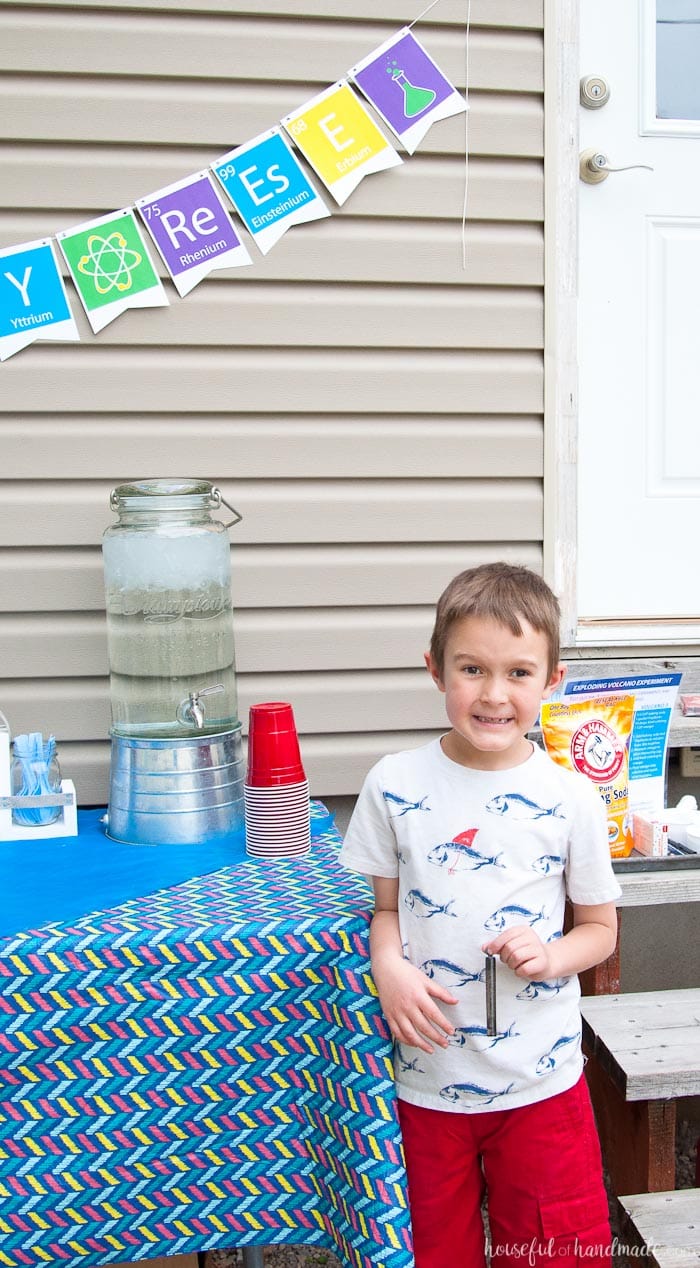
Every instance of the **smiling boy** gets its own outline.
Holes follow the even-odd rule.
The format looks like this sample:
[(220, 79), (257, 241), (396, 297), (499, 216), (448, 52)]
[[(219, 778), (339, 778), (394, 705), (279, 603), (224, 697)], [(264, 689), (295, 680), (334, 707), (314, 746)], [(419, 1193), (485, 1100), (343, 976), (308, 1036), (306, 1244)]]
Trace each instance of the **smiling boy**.
[[(386, 757), (367, 776), (340, 855), (347, 867), (372, 875), (376, 906), (371, 928), (372, 968), (384, 1014), (394, 1036), (397, 1092), (407, 1166), (417, 1268), (485, 1264), (484, 1234), (480, 1211), (484, 1184), (488, 1194), (492, 1266), (514, 1263), (513, 1247), (529, 1242), (534, 1265), (609, 1255), (610, 1237), (598, 1144), (582, 1068), (578, 972), (605, 959), (615, 947), (618, 888), (611, 868), (603, 803), (588, 780), (556, 765), (528, 739), (541, 704), (560, 685), (558, 602), (541, 578), (526, 569), (502, 563), (467, 570), (452, 581), (439, 600), (426, 666), (444, 698), (450, 731), (422, 748)], [(497, 956), (497, 1033), (485, 1024), (484, 953)], [(565, 897), (573, 904), (573, 929), (563, 935)]]

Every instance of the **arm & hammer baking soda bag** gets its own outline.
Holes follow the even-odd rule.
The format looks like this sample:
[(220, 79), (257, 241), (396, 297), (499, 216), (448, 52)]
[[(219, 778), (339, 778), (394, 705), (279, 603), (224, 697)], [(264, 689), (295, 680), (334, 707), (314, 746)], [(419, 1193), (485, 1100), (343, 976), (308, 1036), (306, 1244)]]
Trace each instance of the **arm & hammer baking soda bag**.
[(587, 776), (597, 788), (607, 808), (608, 834), (611, 855), (614, 859), (627, 857), (633, 849), (632, 818), (629, 808), (629, 749), (634, 715), (635, 699), (634, 695), (609, 695), (574, 702), (556, 701), (543, 703), (541, 711), (542, 732), (547, 752), (556, 763)]

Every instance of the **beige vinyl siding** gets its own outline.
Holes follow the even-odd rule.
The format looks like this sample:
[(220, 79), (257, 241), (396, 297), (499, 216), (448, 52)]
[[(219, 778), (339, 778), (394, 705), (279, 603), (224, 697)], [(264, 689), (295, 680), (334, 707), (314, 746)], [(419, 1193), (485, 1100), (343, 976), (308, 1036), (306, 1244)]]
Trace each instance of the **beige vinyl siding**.
[[(170, 308), (130, 311), (94, 337), (70, 283), (69, 294), (81, 334), (80, 344), (37, 343), (0, 365), (0, 705), (15, 732), (37, 729), (57, 734), (65, 773), (75, 779), (82, 805), (107, 799), (109, 707), (100, 538), (110, 521), (108, 490), (122, 480), (145, 475), (206, 475), (245, 516), (231, 534), (236, 640), (242, 719), (256, 699), (292, 699), (313, 789), (319, 797), (355, 793), (368, 766), (384, 751), (421, 742), (441, 726), (441, 702), (421, 666), (436, 595), (461, 567), (502, 556), (542, 567), (543, 56), (541, 0), (472, 0), (469, 175), (465, 270), (462, 266), (461, 217), (465, 190), (464, 117), (438, 123), (402, 166), (369, 178), (326, 220), (294, 229), (263, 259), (251, 243), (252, 268), (216, 272), (183, 300), (166, 279)], [(248, 6), (223, 0), (18, 3), (0, 6), (0, 247), (32, 241), (113, 210), (199, 170), (322, 90), (419, 12), (420, 6), (357, 0), (276, 0)], [(464, 88), (466, 2), (442, 0), (415, 31), (443, 70)]]

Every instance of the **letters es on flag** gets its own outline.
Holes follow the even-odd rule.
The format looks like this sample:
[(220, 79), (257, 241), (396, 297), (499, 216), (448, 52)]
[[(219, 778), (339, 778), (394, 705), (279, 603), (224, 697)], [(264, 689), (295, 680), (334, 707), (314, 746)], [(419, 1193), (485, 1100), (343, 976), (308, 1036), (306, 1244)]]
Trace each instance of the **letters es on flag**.
[(208, 172), (201, 172), (137, 200), (136, 206), (160, 254), (180, 296), (185, 296), (213, 270), (252, 264), (250, 255), (236, 232), (228, 211), (212, 181)]
[(291, 226), (330, 216), (330, 211), (300, 164), (279, 128), (273, 128), (266, 133), (231, 151), (213, 165), (213, 170), (261, 252), (265, 255)]
[(401, 159), (348, 83), (341, 80), (282, 120), (284, 128), (338, 203), (342, 205), (365, 176), (401, 164)]
[(69, 303), (64, 281), (61, 275), (53, 243), (49, 240), (41, 240), (14, 247), (0, 250), (0, 362), (37, 340), (79, 341), (79, 334)]
[(350, 71), (350, 76), (399, 140), (408, 153), (413, 153), (433, 123), (467, 110), (467, 103), (443, 74), (412, 32), (405, 28), (378, 48)]
[(132, 307), (168, 306), (168, 300), (151, 261), (144, 238), (132, 208), (126, 208), (59, 233), (57, 239), (93, 331), (97, 333), (122, 313)]

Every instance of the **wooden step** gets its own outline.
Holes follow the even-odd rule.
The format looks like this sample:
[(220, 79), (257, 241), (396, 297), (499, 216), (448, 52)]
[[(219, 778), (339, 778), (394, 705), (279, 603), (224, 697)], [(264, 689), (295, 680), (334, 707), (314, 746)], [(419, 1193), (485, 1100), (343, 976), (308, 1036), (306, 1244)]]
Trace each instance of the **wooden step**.
[[(644, 1248), (646, 1262), (653, 1268), (697, 1268), (700, 1263), (700, 1189), (694, 1188), (666, 1192), (646, 1193), (618, 1197), (622, 1215), (623, 1242), (628, 1242), (628, 1248)], [(628, 1257), (630, 1263), (637, 1258), (633, 1251)], [(618, 1249), (624, 1254), (623, 1248)]]

